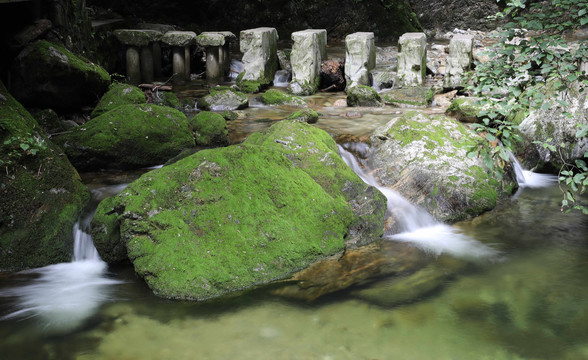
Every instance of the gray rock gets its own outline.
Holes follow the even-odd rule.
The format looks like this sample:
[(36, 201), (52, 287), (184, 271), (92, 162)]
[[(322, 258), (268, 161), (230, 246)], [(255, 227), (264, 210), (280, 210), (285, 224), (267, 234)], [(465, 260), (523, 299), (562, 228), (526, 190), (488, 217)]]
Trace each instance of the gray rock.
[(418, 86), (423, 84), (426, 71), (426, 35), (423, 33), (406, 33), (401, 36), (398, 42), (400, 52), (398, 56), (398, 71), (397, 75), (398, 79), (398, 84), (402, 86)]
[(311, 95), (317, 91), (320, 81), (321, 61), (326, 58), (326, 47), (327, 33), (325, 29), (317, 30), (310, 29), (292, 33), (293, 46), (291, 55), (292, 79), (290, 86), (290, 91), (296, 95)]
[(368, 86), (358, 85), (350, 87), (347, 91), (347, 105), (353, 107), (357, 106), (370, 107), (380, 107), (384, 106), (384, 103), (379, 95), (376, 90)]
[(170, 46), (183, 47), (188, 46), (195, 45), (197, 36), (196, 33), (189, 31), (169, 31), (164, 34), (161, 38), (162, 42)]
[(212, 89), (209, 94), (198, 101), (198, 108), (203, 110), (214, 111), (240, 110), (248, 107), (249, 101), (247, 95), (230, 89), (218, 90)]
[(473, 42), (473, 36), (467, 35), (455, 35), (451, 40), (449, 46), (449, 55), (446, 63), (447, 65), (444, 80), (444, 87), (452, 89), (464, 87), (464, 75), (470, 68), (472, 60)]
[(411, 111), (375, 130), (370, 139), (373, 149), (368, 163), (381, 184), (396, 191), (413, 203), (424, 208), (438, 221), (451, 222), (478, 215), (495, 207), (499, 200), (510, 195), (517, 185), (514, 177), (507, 173), (502, 182), (492, 177), (480, 158), (466, 156), (469, 150), (479, 146), (480, 136), (453, 119), (443, 116), (428, 116), (421, 112)]
[(240, 49), (243, 54), (242, 60), (243, 64), (244, 74), (242, 79), (245, 81), (254, 81), (266, 84), (271, 83), (278, 68), (277, 51), (277, 45), (278, 35), (275, 28), (262, 27), (254, 29), (244, 30), (240, 32)]
[(345, 74), (346, 86), (349, 88), (355, 84), (368, 86), (370, 85), (369, 72), (376, 67), (376, 51), (374, 43), (374, 34), (371, 32), (358, 32), (346, 36), (345, 41), (346, 50), (345, 65)]
[(121, 43), (128, 46), (134, 46), (141, 47), (149, 45), (150, 42), (159, 41), (163, 35), (160, 31), (152, 30), (126, 29), (122, 29), (118, 30), (114, 30), (114, 34)]

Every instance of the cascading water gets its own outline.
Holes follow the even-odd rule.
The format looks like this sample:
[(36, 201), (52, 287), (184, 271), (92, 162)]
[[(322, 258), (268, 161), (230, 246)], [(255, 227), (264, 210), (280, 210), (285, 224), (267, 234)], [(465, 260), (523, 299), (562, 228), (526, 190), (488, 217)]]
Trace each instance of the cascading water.
[(517, 159), (513, 154), (509, 152), (509, 155), (516, 175), (516, 179), (520, 188), (539, 188), (548, 187), (554, 184), (557, 180), (557, 176), (548, 174), (541, 174), (532, 172), (528, 170), (524, 170)]
[(377, 188), (387, 197), (388, 216), (393, 216), (400, 224), (401, 233), (395, 234), (385, 234), (385, 239), (412, 243), (425, 251), (438, 255), (445, 253), (458, 257), (480, 259), (484, 258), (496, 259), (499, 252), (462, 233), (456, 228), (437, 222), (430, 214), (412, 204), (394, 190), (381, 186), (370, 174), (366, 173), (352, 154), (339, 145), (339, 151), (343, 159), (347, 164), (364, 182)]
[(274, 87), (287, 87), (290, 83), (290, 72), (286, 70), (277, 70), (275, 74), (273, 82)]
[(92, 212), (74, 225), (74, 250), (72, 262), (55, 264), (21, 272), (23, 274), (29, 274), (39, 276), (27, 285), (7, 289), (0, 292), (0, 296), (17, 298), (16, 310), (11, 313), (0, 318), (0, 320), (19, 318), (37, 318), (42, 324), (41, 328), (50, 332), (65, 332), (73, 330), (83, 324), (85, 320), (92, 316), (100, 305), (110, 299), (110, 292), (112, 285), (122, 283), (107, 277), (107, 264), (101, 260), (96, 249), (93, 245), (91, 235), (86, 232), (96, 206), (105, 197), (119, 193), (126, 185), (119, 185), (92, 190)]

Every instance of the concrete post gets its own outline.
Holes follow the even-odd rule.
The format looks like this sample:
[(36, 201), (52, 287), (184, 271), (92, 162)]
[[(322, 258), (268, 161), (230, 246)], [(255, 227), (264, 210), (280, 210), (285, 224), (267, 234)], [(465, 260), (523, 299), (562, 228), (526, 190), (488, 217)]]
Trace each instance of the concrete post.
[(454, 89), (464, 87), (464, 75), (470, 68), (472, 59), (473, 45), (473, 36), (457, 34), (451, 39), (449, 46), (449, 54), (447, 61), (446, 72), (444, 78), (444, 87)]
[(345, 73), (346, 87), (349, 88), (350, 86), (361, 85), (369, 86), (370, 84), (369, 72), (375, 68), (376, 62), (374, 38), (373, 32), (359, 32), (348, 35), (345, 39), (346, 52), (345, 65)]
[(399, 40), (399, 46), (397, 82), (400, 86), (419, 86), (423, 85), (426, 71), (426, 35), (423, 33), (404, 33)]
[(189, 79), (190, 73), (190, 46), (196, 44), (196, 35), (194, 32), (186, 31), (167, 31), (162, 37), (160, 41), (172, 47), (172, 66), (175, 79), (181, 80), (185, 79)]
[(240, 49), (243, 54), (242, 62), (244, 71), (243, 80), (248, 81), (254, 81), (263, 84), (270, 84), (273, 80), (276, 71), (278, 67), (277, 50), (277, 45), (278, 35), (275, 28), (262, 27), (254, 29), (244, 30), (240, 32)]
[(140, 58), (140, 54), (138, 48), (134, 46), (128, 46), (126, 53), (126, 71), (127, 79), (131, 84), (138, 85), (141, 81)]
[(327, 32), (323, 29), (317, 30), (309, 29), (292, 33), (291, 37), (294, 42), (291, 55), (292, 77), (292, 81), (290, 84), (290, 91), (296, 95), (310, 95), (316, 92), (319, 86), (320, 78), (321, 61), (326, 58), (326, 44)]
[(204, 32), (197, 37), (197, 43), (205, 48), (206, 52), (206, 79), (213, 81), (218, 80), (228, 76), (230, 71), (229, 43), (237, 38), (230, 32)]

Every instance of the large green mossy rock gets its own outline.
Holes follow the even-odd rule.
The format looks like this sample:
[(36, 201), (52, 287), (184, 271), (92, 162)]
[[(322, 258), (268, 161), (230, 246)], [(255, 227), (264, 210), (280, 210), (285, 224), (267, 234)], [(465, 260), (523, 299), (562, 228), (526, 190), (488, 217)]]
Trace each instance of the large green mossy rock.
[(89, 197), (89, 193), (75, 170), (61, 150), (50, 141), (33, 118), (7, 91), (2, 83), (0, 85), (0, 270), (14, 270), (41, 266), (71, 260), (73, 245), (73, 226)]
[(65, 111), (77, 111), (86, 106), (93, 106), (100, 97), (106, 92), (111, 81), (110, 75), (99, 66), (82, 57), (76, 56), (64, 47), (44, 40), (40, 40), (26, 47), (16, 58), (11, 72), (13, 76), (11, 89), (15, 97), (26, 106), (40, 108), (49, 108)]
[(266, 105), (288, 105), (292, 106), (303, 107), (307, 105), (306, 101), (302, 97), (290, 95), (276, 89), (270, 89), (265, 92), (262, 96), (258, 97), (259, 101)]
[(478, 215), (495, 207), (498, 201), (510, 195), (518, 185), (511, 173), (507, 172), (502, 180), (493, 177), (480, 158), (467, 156), (468, 151), (480, 145), (480, 137), (455, 119), (443, 116), (430, 116), (418, 111), (411, 111), (375, 130), (370, 139), (372, 146), (372, 154), (369, 161), (371, 168), (375, 169), (375, 174), (382, 184), (397, 191), (412, 203), (424, 208), (438, 220), (446, 222), (452, 222)]
[[(339, 158), (333, 140), (323, 131), (301, 122), (286, 122), (286, 126), (279, 127), (239, 145), (202, 151), (144, 175), (115, 197), (104, 200), (98, 207), (91, 226), (94, 242), (103, 259), (111, 263), (131, 260), (137, 272), (157, 295), (170, 298), (203, 300), (287, 277), (319, 260), (342, 251), (360, 241), (365, 243), (377, 241), (382, 233), (386, 200), (378, 191), (364, 184)], [(290, 145), (274, 144), (276, 140), (290, 140)], [(362, 198), (371, 198), (371, 202), (359, 203)], [(367, 234), (363, 237), (358, 235), (362, 230)], [(294, 149), (303, 145), (306, 149)]]
[[(309, 176), (276, 150), (254, 145), (239, 145), (230, 147), (203, 151), (145, 175), (130, 185), (120, 194), (101, 203), (92, 222), (92, 234), (96, 245), (105, 261), (120, 260), (128, 255), (138, 273), (156, 294), (169, 298), (190, 299), (205, 299), (282, 278), (322, 257), (342, 251), (345, 245), (344, 238), (353, 215), (344, 200), (331, 197)], [(108, 242), (117, 232), (126, 249), (112, 247)]]
[(446, 114), (453, 117), (462, 122), (471, 123), (481, 122), (483, 118), (487, 118), (487, 112), (491, 110), (493, 106), (491, 101), (484, 103), (481, 102), (485, 99), (474, 97), (466, 97), (464, 98), (459, 98), (453, 101), (447, 109)]
[(348, 88), (347, 93), (347, 102), (348, 106), (353, 107), (381, 107), (385, 104), (376, 90), (368, 86), (361, 85), (357, 85)]
[(186, 116), (178, 110), (169, 107), (147, 104), (126, 104), (93, 119), (69, 133), (58, 137), (55, 141), (61, 145), (71, 161), (78, 170), (88, 170), (108, 168), (113, 169), (127, 169), (151, 166), (161, 164), (176, 155), (184, 149), (194, 146), (194, 139)]
[(269, 128), (250, 135), (243, 143), (254, 144), (279, 150), (298, 167), (310, 175), (331, 196), (341, 198), (349, 203), (355, 214), (355, 218), (346, 241), (348, 246), (359, 246), (367, 244), (382, 236), (383, 232), (382, 220), (386, 209), (386, 199), (379, 191), (363, 182), (345, 163), (340, 156), (335, 142), (328, 133), (306, 123), (294, 120), (280, 121)]
[(135, 86), (118, 82), (110, 85), (109, 89), (102, 97), (94, 109), (91, 114), (92, 118), (99, 116), (122, 105), (129, 104), (146, 104), (146, 99), (142, 90)]
[(207, 146), (227, 146), (230, 142), (226, 120), (223, 116), (217, 113), (206, 111), (202, 111), (189, 120), (189, 122), (193, 129), (196, 145)]

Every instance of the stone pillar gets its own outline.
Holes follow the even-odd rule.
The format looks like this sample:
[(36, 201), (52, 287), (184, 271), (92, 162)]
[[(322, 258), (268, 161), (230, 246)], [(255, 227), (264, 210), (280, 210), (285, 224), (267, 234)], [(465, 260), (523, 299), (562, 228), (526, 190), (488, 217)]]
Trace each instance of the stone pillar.
[(127, 81), (132, 84), (136, 85), (141, 82), (141, 75), (140, 56), (139, 49), (134, 46), (128, 46), (126, 52), (126, 73)]
[(180, 80), (189, 79), (190, 71), (190, 46), (196, 44), (196, 35), (194, 32), (186, 31), (167, 31), (162, 37), (160, 41), (172, 47), (172, 55), (173, 53), (172, 63), (174, 78)]
[(244, 72), (242, 80), (258, 82), (262, 84), (270, 84), (273, 80), (276, 71), (278, 67), (277, 50), (277, 45), (278, 35), (275, 28), (262, 27), (254, 29), (244, 30), (240, 32), (240, 51), (244, 54), (242, 59)]
[(348, 88), (355, 85), (361, 85), (370, 86), (370, 81), (369, 74), (371, 70), (375, 68), (376, 62), (374, 38), (373, 32), (358, 32), (346, 36), (345, 41), (346, 50), (345, 65), (345, 73), (346, 87)]
[(152, 48), (152, 44), (159, 41), (161, 36), (161, 32), (153, 30), (145, 30), (124, 29), (113, 32), (120, 42), (128, 46), (126, 57), (127, 77), (129, 82), (133, 84), (138, 84), (142, 81), (151, 83), (154, 79), (154, 65)]
[(214, 81), (229, 76), (230, 68), (229, 43), (237, 38), (230, 32), (204, 32), (197, 37), (197, 43), (205, 48), (206, 52), (206, 79)]
[(464, 87), (464, 75), (470, 68), (472, 59), (473, 45), (473, 36), (457, 34), (451, 39), (449, 46), (449, 55), (447, 59), (446, 72), (444, 78), (444, 87), (454, 89)]
[(320, 77), (321, 61), (326, 58), (326, 44), (327, 32), (323, 29), (317, 30), (310, 29), (292, 33), (291, 37), (294, 42), (291, 55), (292, 81), (290, 84), (290, 91), (296, 95), (310, 95), (315, 93), (319, 87)]
[(399, 40), (399, 46), (397, 82), (400, 86), (419, 86), (423, 85), (426, 71), (426, 35), (423, 33), (404, 33)]
[(161, 46), (159, 42), (157, 41), (152, 44), (153, 60), (154, 76), (158, 78), (162, 76), (162, 57)]

